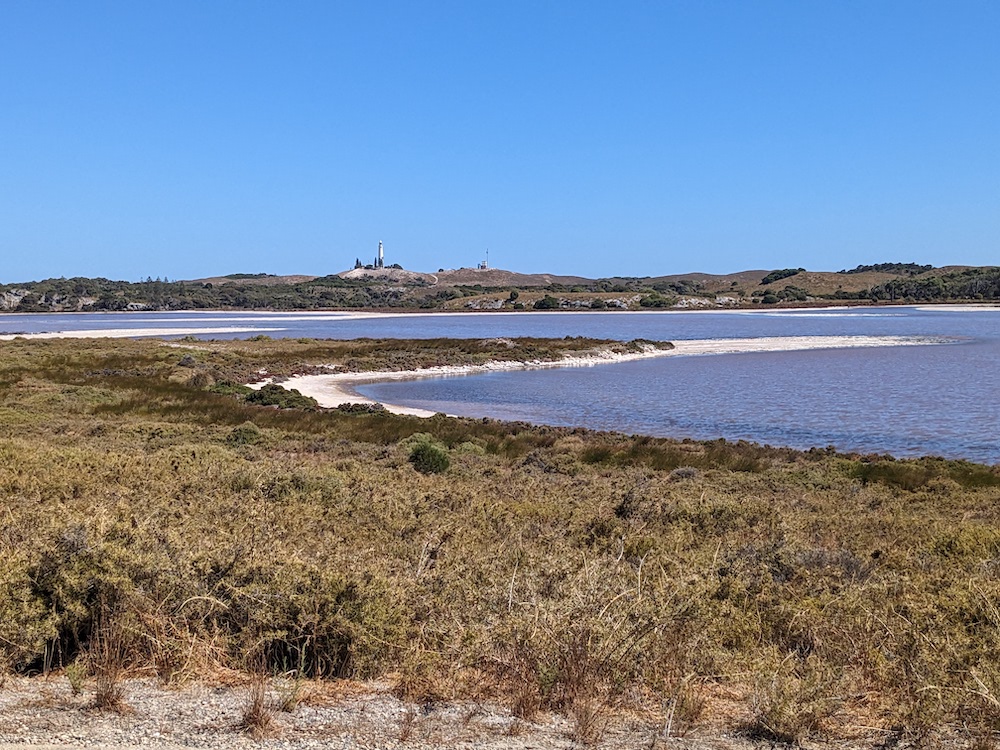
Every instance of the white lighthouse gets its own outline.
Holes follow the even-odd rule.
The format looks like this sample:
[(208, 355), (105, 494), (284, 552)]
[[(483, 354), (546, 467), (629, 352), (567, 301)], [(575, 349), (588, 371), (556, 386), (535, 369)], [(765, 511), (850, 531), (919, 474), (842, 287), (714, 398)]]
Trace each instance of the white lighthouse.
[(378, 252), (375, 267), (380, 269), (384, 267), (384, 257), (383, 244), (381, 240), (379, 241)]

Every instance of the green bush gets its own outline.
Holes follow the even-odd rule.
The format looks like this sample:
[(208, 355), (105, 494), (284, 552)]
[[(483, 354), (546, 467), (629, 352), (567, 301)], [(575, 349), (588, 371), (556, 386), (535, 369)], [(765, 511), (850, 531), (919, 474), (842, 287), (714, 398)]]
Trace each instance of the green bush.
[(386, 409), (382, 404), (376, 403), (341, 403), (336, 408), (339, 412), (351, 414), (360, 414), (385, 413)]
[(267, 384), (257, 391), (253, 391), (245, 396), (246, 402), (265, 406), (276, 406), (283, 409), (289, 408), (308, 409), (318, 409), (318, 403), (315, 399), (302, 395), (298, 390), (285, 388), (276, 384)]
[(662, 296), (657, 293), (653, 293), (653, 294), (642, 297), (639, 303), (641, 307), (650, 308), (663, 308), (670, 307), (674, 304), (675, 300), (671, 298), (667, 298)]
[(411, 449), (409, 460), (417, 471), (426, 474), (443, 473), (450, 467), (450, 461), (446, 449), (441, 445), (431, 442), (419, 442)]
[(244, 397), (253, 392), (254, 390), (245, 385), (233, 383), (229, 381), (221, 381), (216, 383), (208, 388), (209, 392), (225, 395)]
[(239, 446), (256, 444), (262, 440), (263, 436), (258, 427), (254, 424), (250, 422), (246, 422), (232, 429), (226, 439), (226, 443), (232, 446)]
[(794, 276), (805, 271), (805, 268), (786, 268), (772, 271), (761, 280), (760, 285), (767, 285), (776, 281)]
[(533, 305), (533, 309), (541, 310), (560, 309), (560, 301), (556, 298), (550, 295), (546, 295), (541, 299), (537, 300)]
[(54, 616), (48, 602), (37, 593), (37, 586), (30, 575), (35, 571), (29, 570), (24, 560), (11, 555), (0, 558), (0, 669), (5, 673), (11, 667), (20, 668), (34, 660), (37, 654), (42, 652), (45, 644), (54, 634)]

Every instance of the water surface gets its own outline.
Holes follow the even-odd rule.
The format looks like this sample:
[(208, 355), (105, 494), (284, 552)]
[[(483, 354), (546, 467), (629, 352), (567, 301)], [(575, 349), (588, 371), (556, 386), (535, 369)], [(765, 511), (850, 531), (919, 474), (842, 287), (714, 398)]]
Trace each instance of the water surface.
[[(842, 450), (889, 453), (901, 456), (932, 455), (1000, 463), (1000, 445), (996, 426), (1000, 421), (1000, 312), (999, 308), (894, 307), (796, 311), (547, 313), (395, 315), (357, 316), (335, 313), (121, 313), (0, 315), (0, 332), (36, 332), (62, 330), (199, 328), (198, 338), (247, 338), (266, 329), (269, 336), (300, 338), (409, 338), (521, 336), (675, 340), (775, 336), (945, 336), (961, 341), (950, 345), (757, 353), (667, 358), (582, 368), (492, 373), (461, 377), (364, 385), (357, 390), (379, 401), (435, 411), (675, 437), (741, 439), (800, 448), (831, 445)], [(237, 333), (213, 334), (212, 328), (239, 328)]]

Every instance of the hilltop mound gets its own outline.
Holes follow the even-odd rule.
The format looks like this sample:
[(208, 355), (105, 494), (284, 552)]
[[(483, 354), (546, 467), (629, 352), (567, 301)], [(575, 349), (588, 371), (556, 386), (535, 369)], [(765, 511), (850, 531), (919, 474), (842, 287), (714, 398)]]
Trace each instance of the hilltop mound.
[(592, 280), (576, 276), (563, 276), (548, 274), (525, 274), (499, 269), (489, 269), (467, 268), (443, 270), (436, 273), (421, 273), (398, 268), (384, 268), (380, 269), (358, 268), (336, 274), (341, 278), (355, 280), (367, 279), (392, 281), (400, 284), (415, 283), (423, 283), (439, 286), (473, 286), (477, 285), (485, 287), (538, 287), (559, 284), (568, 286), (590, 284)]
[[(643, 279), (650, 286), (693, 283), (702, 291), (708, 293), (723, 293), (735, 288), (742, 288), (748, 292), (763, 288), (783, 289), (787, 284), (801, 288), (813, 295), (833, 295), (839, 292), (857, 293), (898, 278), (899, 274), (882, 271), (856, 271), (849, 273), (803, 270), (777, 280), (764, 287), (762, 283), (774, 271), (764, 270), (750, 270), (741, 272), (721, 275), (702, 273), (679, 274)], [(923, 275), (932, 275), (940, 270)]]
[(192, 284), (210, 284), (217, 286), (229, 284), (234, 285), (251, 285), (274, 286), (303, 283), (319, 278), (314, 275), (292, 275), (248, 274), (236, 273), (224, 276), (204, 278), (181, 282)]
[(367, 279), (388, 281), (405, 284), (421, 283), (432, 284), (438, 283), (435, 274), (420, 273), (399, 268), (391, 268), (387, 267), (378, 269), (364, 268), (357, 268), (335, 274), (341, 278), (353, 280)]
[(766, 270), (749, 270), (747, 271), (721, 275), (697, 272), (685, 274), (676, 274), (645, 279), (650, 285), (678, 283), (687, 280), (703, 285), (706, 290), (724, 290), (734, 285), (751, 287), (758, 284), (770, 272)]
[(442, 271), (436, 274), (439, 284), (444, 285), (466, 286), (479, 285), (486, 287), (519, 287), (548, 286), (552, 284), (559, 284), (568, 286), (590, 284), (592, 280), (577, 276), (564, 276), (548, 274), (524, 274), (498, 269), (462, 268)]

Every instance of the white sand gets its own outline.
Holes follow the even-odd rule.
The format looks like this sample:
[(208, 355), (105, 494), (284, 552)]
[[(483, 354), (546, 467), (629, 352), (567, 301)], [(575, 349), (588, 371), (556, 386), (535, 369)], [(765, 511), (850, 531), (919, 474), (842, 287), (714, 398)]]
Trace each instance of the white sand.
[[(585, 314), (591, 315), (636, 316), (686, 315), (712, 313), (733, 315), (799, 317), (832, 317), (839, 312), (846, 316), (896, 316), (903, 307), (917, 310), (967, 312), (1000, 311), (1000, 306), (995, 303), (976, 304), (946, 304), (911, 306), (835, 306), (815, 308), (737, 309), (710, 309), (684, 310), (674, 309), (610, 311), (562, 310), (540, 312), (510, 311), (449, 311), (417, 312), (317, 311), (295, 312), (280, 311), (258, 312), (235, 318), (227, 311), (185, 311), (184, 316), (171, 319), (171, 323), (198, 323), (194, 326), (153, 328), (115, 328), (26, 333), (0, 334), (0, 341), (21, 338), (29, 339), (130, 338), (243, 333), (248, 334), (271, 333), (286, 330), (287, 325), (274, 325), (305, 321), (335, 321), (396, 318), (401, 317), (462, 317), (543, 315), (547, 317)], [(896, 342), (885, 341), (876, 344), (854, 343), (825, 343), (819, 346), (797, 346), (770, 348), (735, 349), (731, 351), (770, 351), (815, 348), (900, 345)], [(232, 326), (237, 323), (269, 323), (265, 326)], [(221, 315), (218, 326), (210, 325), (212, 315)], [(106, 312), (108, 316), (135, 314), (123, 312)], [(730, 353), (726, 352), (687, 352), (692, 353)], [(863, 337), (843, 337), (857, 340)], [(759, 343), (772, 339), (757, 339)]]
[[(622, 354), (607, 352), (586, 356), (569, 357), (556, 361), (497, 361), (479, 365), (433, 367), (409, 371), (319, 374), (293, 377), (282, 384), (316, 400), (322, 407), (333, 408), (343, 404), (375, 404), (373, 400), (358, 394), (353, 386), (366, 383), (469, 375), (491, 372), (566, 367), (577, 367), (631, 361), (653, 357), (705, 355), (760, 352), (797, 351), (818, 349), (927, 345), (948, 343), (948, 339), (919, 337), (883, 336), (802, 336), (674, 341), (675, 348), (668, 350), (651, 349), (641, 352)], [(433, 411), (382, 403), (389, 412), (425, 417), (433, 416)]]
[(253, 334), (285, 330), (281, 328), (255, 327), (231, 327), (163, 328), (139, 328), (101, 329), (0, 335), (0, 340), (11, 340), (15, 338), (36, 339), (49, 339), (66, 338), (70, 339), (91, 338), (128, 338), (174, 336), (214, 334), (229, 334), (240, 333)]
[[(503, 371), (588, 366), (604, 363), (614, 363), (644, 359), (672, 354), (674, 350), (663, 350), (650, 347), (644, 351), (629, 353), (597, 352), (584, 356), (570, 356), (557, 361), (493, 361), (480, 365), (441, 366), (405, 371), (378, 371), (358, 373), (342, 373), (296, 376), (280, 384), (315, 399), (320, 406), (330, 408), (345, 404), (374, 404), (374, 401), (357, 393), (352, 386), (366, 383), (457, 376)], [(383, 403), (385, 409), (393, 413), (425, 417), (433, 416), (435, 412), (421, 409)], [(265, 381), (250, 387), (260, 387)]]
[(668, 353), (676, 355), (726, 354), (739, 353), (797, 351), (821, 349), (857, 348), (928, 345), (947, 343), (952, 343), (953, 340), (941, 337), (918, 336), (788, 336), (726, 339), (688, 340), (674, 341), (675, 349)]
[(979, 303), (977, 304), (948, 304), (915, 306), (913, 309), (924, 311), (929, 311), (936, 312), (940, 311), (949, 312), (979, 312), (988, 311), (995, 312), (1000, 311), (1000, 305), (993, 303)]
[[(343, 404), (372, 404), (376, 402), (357, 393), (354, 386), (364, 383), (467, 375), (500, 371), (589, 366), (666, 356), (729, 354), (759, 352), (798, 351), (816, 349), (926, 345), (949, 343), (949, 339), (928, 337), (883, 336), (793, 336), (729, 339), (683, 340), (674, 342), (676, 348), (668, 350), (650, 348), (641, 352), (622, 354), (599, 352), (584, 356), (574, 356), (555, 361), (496, 361), (474, 366), (445, 366), (406, 371), (392, 371), (357, 373), (336, 373), (295, 377), (282, 384), (315, 399), (322, 407), (333, 408)], [(12, 340), (19, 337), (28, 339), (85, 338), (118, 338), (179, 336), (215, 333), (221, 334), (275, 332), (284, 329), (269, 327), (201, 327), (95, 329), (72, 331), (0, 335), (0, 340)], [(424, 417), (433, 416), (432, 411), (390, 404), (382, 404), (390, 412)], [(387, 317), (393, 313), (349, 313), (343, 316), (360, 318)], [(459, 315), (506, 314), (501, 313), (430, 313), (437, 314)], [(969, 308), (955, 305), (951, 309), (989, 309), (989, 306)], [(263, 381), (251, 387), (260, 387), (267, 381)]]

